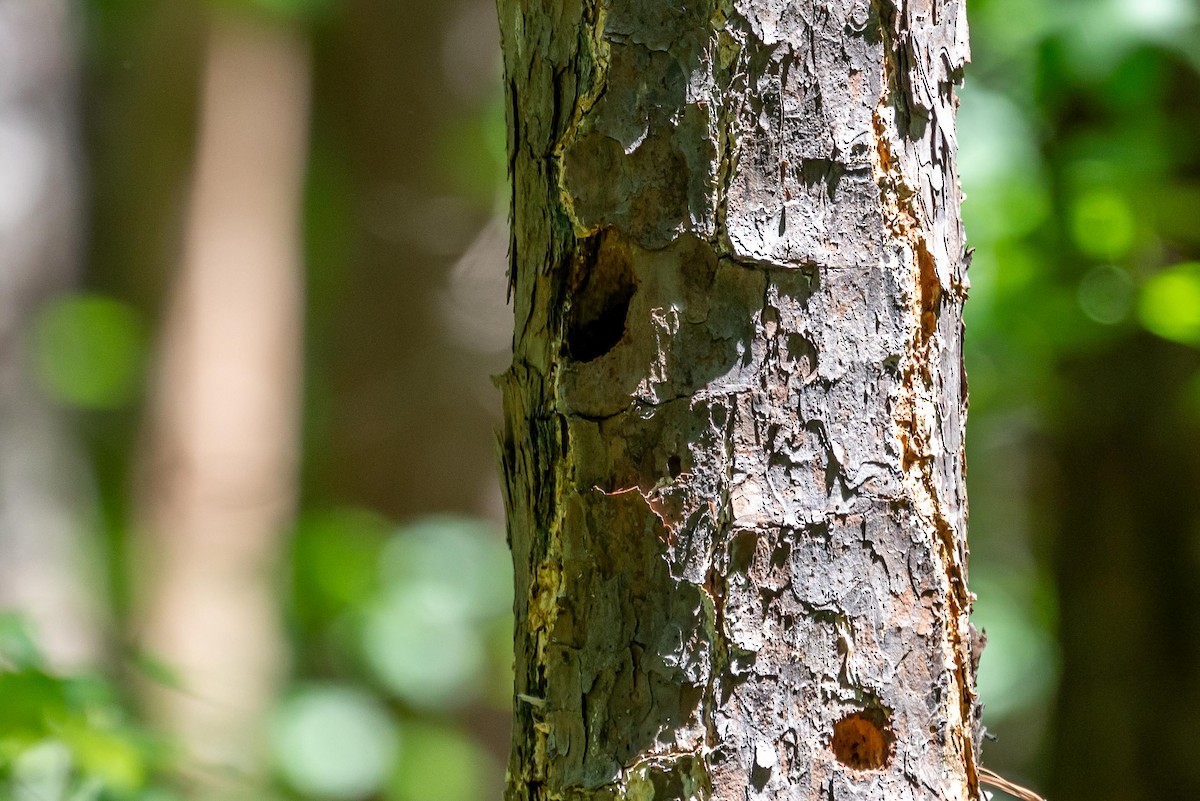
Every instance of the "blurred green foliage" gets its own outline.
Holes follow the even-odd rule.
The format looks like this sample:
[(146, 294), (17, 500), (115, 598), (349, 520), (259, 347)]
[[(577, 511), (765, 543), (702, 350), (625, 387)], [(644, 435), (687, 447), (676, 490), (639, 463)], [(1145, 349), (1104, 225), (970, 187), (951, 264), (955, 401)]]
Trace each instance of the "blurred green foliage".
[(302, 688), (283, 704), (274, 721), (273, 738), (275, 758), (284, 777), (291, 785), (305, 794), (317, 798), (364, 798), (375, 794), (384, 786), (395, 766), (397, 750), (401, 743), (397, 727), (384, 706), (375, 698), (359, 688), (327, 685)]
[(450, 722), (458, 710), (483, 703), (505, 712), (511, 700), (511, 649), (512, 569), (505, 542), (492, 525), (468, 518), (437, 515), (395, 529), (373, 513), (351, 509), (306, 513), (293, 540), (291, 609), (302, 673), (326, 677), (320, 685), (303, 685), (283, 704), (274, 726), (274, 751), (283, 779), (306, 797), (338, 799), (377, 797), (393, 801), (473, 801), (495, 786), (499, 771), (495, 759)]
[(1200, 347), (1200, 262), (1187, 262), (1159, 272), (1147, 281), (1142, 289), (1139, 309), (1140, 319), (1147, 329), (1164, 338), (1182, 343)]
[[(458, 118), (449, 122), (439, 136), (437, 149), (440, 167), (451, 180), (451, 184), (457, 194), (488, 209), (507, 202), (507, 194), (497, 190), (507, 183), (506, 124), (503, 107), (503, 99), (498, 93), (494, 100), (474, 114)], [(499, 210), (507, 214), (507, 207)]]
[[(395, 529), (369, 511), (339, 510), (305, 515), (293, 540), (291, 614), (300, 666), (298, 682), (279, 704), (271, 724), (271, 751), (283, 793), (299, 798), (346, 800), (377, 798), (387, 801), (475, 801), (496, 786), (501, 770), (496, 760), (454, 722), (454, 712), (476, 703), (507, 711), (511, 689), (511, 567), (504, 543), (492, 526), (473, 519), (440, 516)], [(36, 645), (36, 636), (19, 617), (0, 618), (0, 799), (51, 801), (168, 801), (175, 778), (171, 744), (138, 726), (131, 705), (110, 680), (97, 675), (63, 677), (47, 672)], [(167, 672), (141, 671), (154, 680), (171, 681)]]
[(118, 408), (132, 402), (140, 391), (147, 340), (146, 328), (139, 314), (129, 305), (115, 299), (93, 294), (66, 295), (57, 297), (41, 309), (33, 325), (33, 362), (35, 372), (44, 390), (54, 399), (71, 406), (94, 409)]
[(10, 614), (0, 617), (0, 769), (0, 798), (23, 801), (166, 801), (171, 797), (152, 785), (151, 778), (171, 761), (170, 750), (135, 722), (127, 701), (109, 680), (98, 675), (58, 676), (48, 671), (35, 643), (36, 637), (23, 620)]
[[(1065, 366), (1149, 334), (1200, 347), (1200, 172), (1200, 137), (1198, 6), (1193, 0), (973, 0), (969, 4), (973, 58), (961, 96), (958, 139), (967, 236), (974, 249), (966, 342), (971, 401), (968, 442), (973, 590), (979, 595), (974, 618), (989, 637), (979, 676), (986, 723), (1000, 738), (984, 750), (998, 763), (1045, 786), (1051, 767), (1056, 692), (1062, 666), (1054, 553), (1063, 547), (1049, 501), (1055, 470), (1047, 448), (1058, 430), (1091, 403), (1072, 388)], [(1113, 373), (1111, 382), (1142, 382), (1145, 376)]]

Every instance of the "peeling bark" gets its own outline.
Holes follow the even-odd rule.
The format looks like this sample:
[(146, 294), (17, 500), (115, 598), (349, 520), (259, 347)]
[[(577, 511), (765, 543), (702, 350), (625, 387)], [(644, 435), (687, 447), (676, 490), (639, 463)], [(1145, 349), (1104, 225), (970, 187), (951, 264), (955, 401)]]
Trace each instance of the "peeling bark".
[(967, 284), (955, 151), (954, 90), (968, 55), (962, 2), (719, 0), (499, 0), (507, 77), (513, 205), (510, 274), (516, 317), (513, 367), (503, 378), (507, 422), (501, 443), (516, 580), (516, 716), (509, 799), (619, 798), (976, 799), (979, 732), (966, 572), (961, 311)]

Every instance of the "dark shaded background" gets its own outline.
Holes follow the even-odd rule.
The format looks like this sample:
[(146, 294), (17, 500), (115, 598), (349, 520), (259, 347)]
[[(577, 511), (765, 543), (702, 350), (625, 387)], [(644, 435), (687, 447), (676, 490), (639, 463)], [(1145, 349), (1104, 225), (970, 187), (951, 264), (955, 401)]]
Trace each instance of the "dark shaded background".
[[(210, 786), (215, 775), (255, 798), (372, 798), (402, 801), (465, 801), (498, 797), (508, 740), (508, 596), (494, 440), (500, 400), (488, 377), (506, 368), (511, 326), (505, 303), (504, 121), (494, 9), (488, 0), (228, 0), (220, 4), (180, 0), (8, 0), (0, 25), (20, 25), (23, 5), (60, 8), (61, 58), (22, 95), (0, 91), (0, 133), (37, 99), (56, 98), (60, 135), (75, 143), (75, 178), (52, 190), (68, 223), (52, 229), (74, 248), (41, 246), (33, 292), (17, 296), (0, 368), (53, 426), (26, 452), (5, 434), (12, 469), (0, 472), (0, 551), (21, 552), (20, 481), (29, 452), (48, 453), (45, 481), (72, 511), (67, 549), (24, 557), (22, 570), (70, 576), (87, 598), (60, 602), (57, 617), (38, 610), (53, 591), (5, 600), (14, 611), (0, 622), (0, 708), (0, 759), (6, 799), (234, 797)], [(1200, 7), (1192, 0), (973, 0), (969, 5), (974, 58), (961, 99), (959, 144), (968, 232), (975, 249), (969, 307), (971, 583), (989, 640), (979, 680), (990, 732), (984, 764), (1059, 801), (1200, 798), (1200, 398)], [(178, 556), (138, 534), (152, 441), (155, 388), (185, 243), (204, 106), (199, 99), (218, 21), (280, 32), (309, 58), (308, 156), (302, 195), (304, 366), (296, 490), (262, 580), (279, 612), (260, 637), (283, 636), (287, 653), (266, 703), (261, 768), (230, 773), (173, 747), (191, 736), (159, 713), (149, 685), (188, 687), (187, 675), (140, 638), (141, 548)], [(12, 261), (26, 224), (5, 229), (0, 261)], [(3, 400), (0, 423), (17, 424), (16, 401)]]

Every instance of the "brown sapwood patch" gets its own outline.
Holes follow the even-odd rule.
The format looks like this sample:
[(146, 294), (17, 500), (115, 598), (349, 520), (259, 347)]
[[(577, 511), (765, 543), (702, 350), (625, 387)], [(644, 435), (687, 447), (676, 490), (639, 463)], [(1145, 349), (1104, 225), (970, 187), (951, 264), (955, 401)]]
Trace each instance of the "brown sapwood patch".
[(894, 738), (885, 714), (880, 710), (866, 710), (848, 715), (835, 723), (831, 747), (838, 761), (855, 771), (879, 770), (886, 767), (892, 757)]

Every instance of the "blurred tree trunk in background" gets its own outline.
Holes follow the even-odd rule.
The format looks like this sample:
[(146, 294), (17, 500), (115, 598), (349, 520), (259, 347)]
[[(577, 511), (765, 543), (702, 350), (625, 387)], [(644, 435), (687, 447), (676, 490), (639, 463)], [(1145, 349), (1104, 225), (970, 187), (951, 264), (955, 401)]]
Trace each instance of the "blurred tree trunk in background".
[(361, 504), (399, 521), (430, 513), (461, 512), (501, 520), (502, 509), (494, 467), (494, 432), (499, 423), (497, 395), (489, 376), (504, 370), (511, 336), (510, 313), (504, 308), (504, 239), (487, 228), (501, 179), (468, 123), (479, 116), (480, 94), (489, 101), (498, 81), (498, 46), (491, 0), (458, 0), (433, 4), (391, 0), (347, 0), (338, 20), (317, 33), (313, 173), (318, 235), (329, 233), (327, 241), (312, 239), (310, 368), (323, 377), (326, 403), (309, 408), (310, 441), (322, 457), (305, 463), (305, 488), (316, 501)]
[[(315, 26), (313, 156), (310, 183), (308, 394), (303, 491), (310, 510), (345, 504), (372, 509), (399, 523), (431, 514), (468, 514), (501, 523), (503, 511), (495, 465), (495, 432), (500, 423), (498, 391), (490, 377), (505, 369), (511, 344), (511, 312), (504, 306), (506, 226), (494, 220), (504, 186), (503, 129), (497, 125), (495, 148), (481, 122), (502, 118), (494, 0), (450, 0), (433, 4), (407, 0), (345, 0), (332, 20)], [(511, 738), (510, 714), (480, 703), (462, 713), (470, 728), (502, 760)], [(301, 641), (301, 670), (337, 676), (346, 660), (322, 638)]]
[(0, 6), (0, 390), (0, 607), (22, 611), (36, 626), (39, 642), (52, 666), (64, 668), (94, 663), (100, 655), (105, 616), (96, 580), (90, 477), (74, 438), (62, 416), (34, 384), (30, 360), (31, 324), (48, 299), (74, 285), (79, 269), (80, 219), (76, 112), (78, 20), (73, 17), (74, 5), (63, 0), (12, 0)]
[(1200, 798), (1200, 762), (1194, 750), (1200, 738), (1200, 458), (1193, 382), (1200, 365), (1197, 351), (1146, 336), (1126, 338), (1072, 361), (1065, 369), (1071, 394), (1053, 445), (1057, 474), (1049, 476), (1047, 499), (1055, 512), (1055, 563), (1061, 598), (1060, 625), (1064, 680), (1059, 692), (1051, 798), (1067, 801), (1136, 801), (1167, 798)]
[[(498, 392), (489, 377), (505, 368), (512, 321), (503, 304), (505, 234), (489, 224), (503, 175), (503, 127), (496, 156), (473, 139), (457, 145), (493, 104), (499, 111), (499, 49), (491, 0), (428, 4), (390, 0), (346, 0), (327, 4), (328, 13), (312, 19), (313, 113), (306, 205), (306, 403), (302, 493), (305, 509), (318, 515), (332, 507), (366, 508), (397, 522), (432, 513), (465, 513), (499, 520), (503, 512), (495, 469), (494, 432), (499, 423)], [(197, 125), (193, 118), (206, 5), (183, 0), (91, 7), (93, 39), (102, 58), (90, 68), (93, 99), (91, 156), (95, 178), (92, 281), (158, 318), (175, 252), (185, 199), (176, 187), (186, 183)], [(106, 484), (114, 545), (124, 545), (127, 431), (113, 430), (135, 417), (130, 413), (95, 437)], [(296, 675), (329, 678), (353, 674), (340, 631), (298, 632)], [(499, 755), (508, 751), (509, 714), (481, 706), (463, 713)], [(118, 605), (127, 607), (126, 580), (114, 571)], [(475, 196), (465, 197), (459, 182), (465, 177), (483, 184)], [(456, 283), (487, 303), (464, 304)]]
[(966, 572), (961, 317), (966, 272), (955, 159), (954, 89), (968, 54), (962, 3), (617, 0), (547, 3), (501, 0), (499, 10), (506, 64), (514, 203), (510, 266), (516, 315), (514, 363), (504, 382), (507, 417), (503, 448), (517, 589), (517, 710), (509, 799), (598, 798), (976, 799), (979, 734)]
[(230, 15), (215, 17), (209, 36), (201, 99), (197, 152), (185, 227), (184, 257), (166, 312), (142, 472), (137, 617), (141, 646), (179, 675), (180, 692), (154, 682), (144, 685), (154, 717), (181, 740), (202, 785), (219, 784), (233, 770), (236, 782), (219, 790), (222, 798), (242, 788), (253, 796), (253, 779), (263, 771), (264, 722), (286, 666), (277, 599), (279, 561), (296, 503), (303, 305), (300, 213), (308, 129), (309, 59), (306, 41), (284, 26)]

